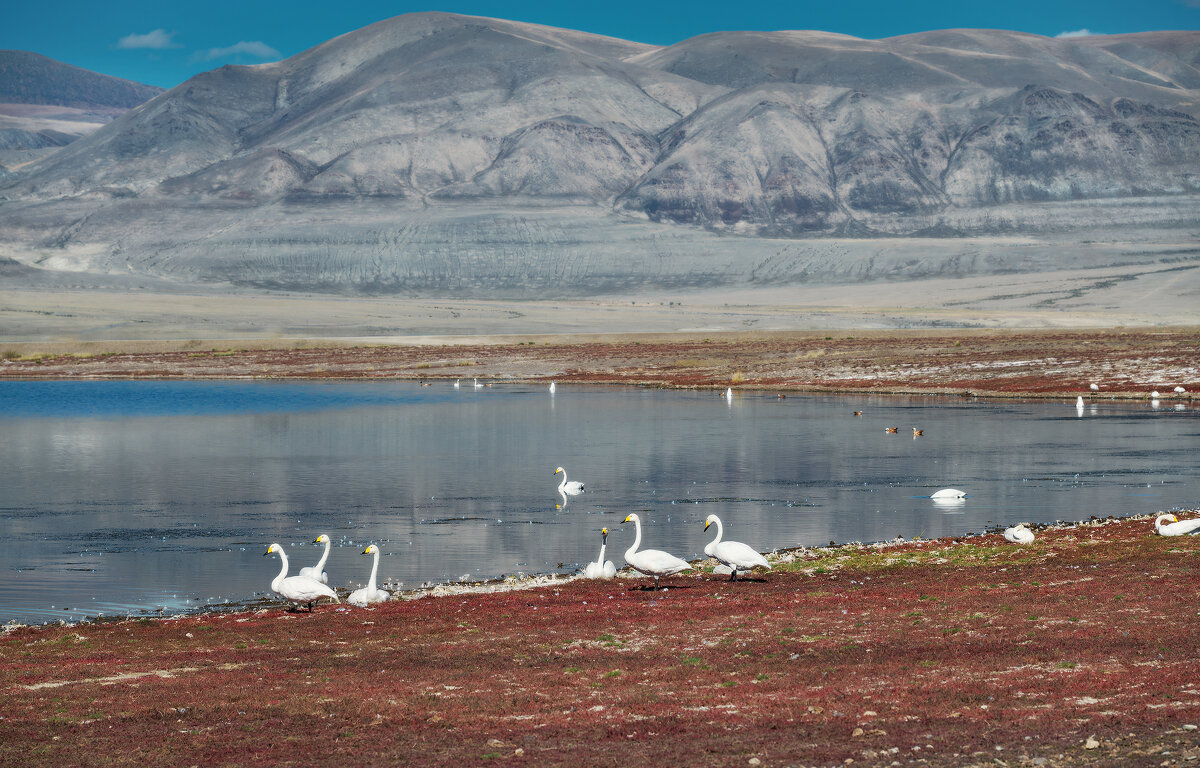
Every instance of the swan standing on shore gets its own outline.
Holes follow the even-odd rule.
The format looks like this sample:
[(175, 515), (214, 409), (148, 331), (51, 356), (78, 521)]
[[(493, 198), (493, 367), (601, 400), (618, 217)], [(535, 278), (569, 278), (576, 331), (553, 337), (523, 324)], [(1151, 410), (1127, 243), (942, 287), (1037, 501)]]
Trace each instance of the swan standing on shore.
[(272, 543), (264, 554), (265, 557), (275, 552), (279, 554), (281, 561), (281, 571), (271, 583), (271, 590), (297, 605), (306, 604), (310, 613), (314, 602), (323, 597), (331, 597), (336, 602), (340, 602), (336, 594), (331, 588), (312, 578), (300, 576), (287, 577), (288, 559), (282, 547), (277, 543)]
[(704, 530), (707, 531), (710, 525), (716, 524), (717, 532), (715, 539), (704, 547), (704, 553), (714, 558), (731, 569), (731, 581), (736, 580), (739, 569), (748, 571), (759, 565), (769, 569), (771, 566), (763, 555), (744, 543), (733, 541), (722, 541), (723, 535), (723, 527), (719, 518), (714, 514), (706, 517)]
[(559, 494), (575, 496), (584, 492), (584, 483), (576, 481), (568, 481), (567, 474), (564, 468), (560, 466), (555, 470), (555, 474), (562, 473), (563, 477), (562, 481), (558, 487)]
[(1005, 529), (1003, 533), (1004, 538), (1011, 542), (1021, 544), (1032, 543), (1035, 538), (1033, 531), (1028, 528), (1022, 522), (1018, 525)]
[(323, 570), (330, 553), (331, 541), (328, 535), (322, 534), (317, 537), (313, 544), (324, 544), (324, 550), (323, 554), (315, 566), (301, 568), (298, 572), (298, 576), (310, 578), (318, 581), (324, 584), (328, 584), (328, 574)]
[(625, 561), (637, 571), (645, 575), (653, 576), (656, 590), (659, 586), (659, 579), (663, 576), (669, 576), (693, 568), (689, 563), (664, 551), (651, 549), (638, 551), (641, 541), (641, 528), (639, 515), (635, 513), (628, 515), (623, 522), (634, 522), (636, 530), (634, 543), (625, 553)]
[(611, 560), (605, 560), (606, 548), (606, 543), (608, 532), (608, 528), (602, 528), (602, 546), (599, 553), (597, 561), (588, 563), (583, 574), (584, 578), (593, 579), (609, 579), (615, 577), (616, 573), (616, 568)]
[(1160, 514), (1154, 521), (1155, 528), (1159, 535), (1166, 536), (1176, 536), (1190, 534), (1200, 530), (1200, 519), (1180, 521), (1174, 514)]
[(348, 603), (360, 607), (366, 607), (373, 603), (385, 602), (390, 599), (390, 592), (375, 587), (380, 555), (380, 549), (372, 543), (363, 551), (363, 555), (373, 555), (373, 564), (367, 586), (354, 591), (348, 596)]

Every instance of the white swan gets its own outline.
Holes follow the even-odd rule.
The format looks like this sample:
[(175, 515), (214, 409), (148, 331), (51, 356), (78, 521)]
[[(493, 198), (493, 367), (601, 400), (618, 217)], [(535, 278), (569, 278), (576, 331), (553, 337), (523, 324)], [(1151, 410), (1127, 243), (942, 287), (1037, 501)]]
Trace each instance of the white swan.
[(1160, 399), (1160, 393), (1156, 390), (1155, 390), (1151, 392), (1150, 397), (1155, 400)]
[(967, 494), (961, 490), (950, 488), (945, 488), (934, 493), (929, 497), (932, 499), (960, 499), (965, 498)]
[(724, 397), (727, 402), (732, 402), (733, 397), (733, 393), (731, 388), (727, 388), (726, 393), (725, 391)]
[(1035, 538), (1033, 531), (1026, 527), (1022, 522), (1021, 524), (1005, 529), (1003, 533), (1004, 538), (1011, 542), (1021, 544), (1032, 543)]
[(456, 379), (453, 385), (453, 388), (458, 389), (460, 388), (460, 380)]
[(599, 553), (597, 561), (588, 563), (583, 574), (584, 578), (593, 579), (607, 579), (615, 577), (616, 571), (615, 566), (611, 560), (605, 560), (606, 547), (606, 543), (608, 532), (607, 528), (602, 528), (602, 546)]
[(485, 385), (479, 383), (477, 378), (476, 378), (474, 379), (473, 380), (473, 388), (477, 389), (485, 387), (483, 386)]
[(562, 473), (564, 478), (558, 487), (559, 494), (575, 496), (584, 492), (584, 483), (576, 481), (568, 481), (567, 474), (564, 468), (560, 466), (555, 470), (555, 474)]
[(555, 394), (556, 390), (556, 384), (555, 382), (551, 382), (548, 389), (550, 394)]
[(1184, 387), (1180, 386), (1175, 386), (1173, 391), (1178, 394), (1182, 394), (1186, 393), (1186, 389)]
[(623, 522), (634, 522), (636, 529), (635, 542), (625, 553), (625, 561), (637, 571), (645, 575), (653, 576), (655, 580), (655, 588), (658, 589), (660, 577), (672, 575), (693, 568), (689, 563), (664, 551), (651, 549), (638, 551), (641, 541), (641, 532), (640, 517), (636, 513), (627, 515)]
[(298, 576), (310, 578), (319, 581), (324, 584), (328, 584), (328, 574), (323, 570), (330, 553), (331, 541), (328, 535), (322, 534), (317, 537), (313, 544), (324, 544), (324, 550), (323, 554), (315, 566), (301, 568), (298, 572)]
[(759, 565), (769, 569), (771, 566), (763, 555), (744, 543), (732, 541), (722, 541), (723, 533), (723, 527), (719, 518), (715, 515), (710, 515), (706, 518), (704, 530), (707, 531), (710, 525), (716, 524), (717, 532), (715, 539), (704, 547), (705, 554), (715, 558), (723, 564), (731, 568), (731, 580), (736, 580), (738, 569), (748, 571)]
[(380, 554), (379, 548), (372, 543), (363, 551), (363, 555), (373, 555), (373, 564), (367, 586), (354, 591), (348, 596), (348, 603), (360, 607), (366, 607), (373, 603), (386, 602), (391, 596), (388, 591), (376, 588), (376, 580)]
[[(1158, 534), (1165, 536), (1176, 536), (1188, 534), (1200, 530), (1200, 519), (1192, 520), (1186, 520), (1180, 521), (1174, 514), (1160, 514), (1155, 520), (1155, 528)], [(1170, 521), (1164, 524), (1164, 520)]]
[(1094, 392), (1099, 391), (1100, 386), (1096, 383), (1092, 383), (1089, 385), (1089, 389)]
[(336, 602), (340, 602), (335, 592), (324, 584), (311, 578), (300, 576), (287, 577), (288, 559), (282, 547), (277, 543), (272, 543), (264, 554), (266, 556), (277, 552), (281, 560), (281, 571), (271, 583), (271, 589), (293, 603), (299, 604), (306, 604), (310, 613), (314, 602), (323, 597), (331, 597)]

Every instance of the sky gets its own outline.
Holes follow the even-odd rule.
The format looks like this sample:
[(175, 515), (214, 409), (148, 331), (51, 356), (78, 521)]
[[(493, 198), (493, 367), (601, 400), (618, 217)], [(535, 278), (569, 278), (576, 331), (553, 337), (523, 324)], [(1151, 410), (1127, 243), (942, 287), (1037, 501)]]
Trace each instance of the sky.
[(1050, 36), (1200, 29), (1200, 0), (1007, 0), (984, 2), (953, 0), (758, 0), (754, 2), (609, 0), (582, 3), (569, 0), (464, 0), (453, 5), (432, 6), (377, 0), (238, 0), (210, 0), (200, 3), (189, 0), (54, 0), (48, 6), (35, 2), (8, 3), (0, 18), (0, 48), (30, 51), (83, 68), (169, 89), (198, 73), (227, 64), (256, 64), (288, 57), (342, 34), (396, 15), (420, 11), (440, 11), (494, 17), (579, 30), (664, 46), (704, 33), (729, 30), (818, 29), (872, 39), (945, 28), (1006, 29)]

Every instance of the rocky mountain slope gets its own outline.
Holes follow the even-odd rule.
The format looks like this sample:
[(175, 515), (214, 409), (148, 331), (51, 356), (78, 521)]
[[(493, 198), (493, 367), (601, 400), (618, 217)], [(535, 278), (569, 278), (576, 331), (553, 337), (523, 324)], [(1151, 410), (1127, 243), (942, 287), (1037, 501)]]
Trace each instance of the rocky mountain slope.
[[(1057, 39), (1004, 31), (948, 30), (873, 41), (820, 32), (717, 32), (664, 48), (504, 20), (427, 13), (400, 16), (342, 36), (278, 63), (210, 71), (166, 92), (0, 184), (0, 245), (18, 259), (45, 268), (132, 272), (283, 287), (410, 292), (595, 292), (632, 282), (700, 284), (746, 274), (769, 261), (779, 279), (831, 278), (855, 269), (804, 250), (810, 237), (1034, 235), (1100, 227), (1169, 229), (1195, 225), (1200, 196), (1200, 31)], [(1020, 258), (1000, 251), (982, 261), (1019, 269)], [(673, 265), (657, 278), (648, 256)]]

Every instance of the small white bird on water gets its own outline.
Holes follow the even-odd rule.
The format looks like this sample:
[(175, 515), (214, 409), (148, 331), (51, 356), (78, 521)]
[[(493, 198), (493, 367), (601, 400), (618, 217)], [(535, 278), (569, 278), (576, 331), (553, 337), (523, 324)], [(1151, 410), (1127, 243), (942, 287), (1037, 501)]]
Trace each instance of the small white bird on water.
[(564, 468), (560, 466), (555, 470), (555, 474), (562, 473), (564, 478), (558, 487), (560, 494), (573, 496), (583, 493), (584, 489), (584, 483), (576, 481), (568, 481), (567, 474)]
[(392, 595), (387, 591), (375, 588), (380, 555), (380, 549), (372, 543), (363, 551), (362, 555), (373, 555), (373, 564), (367, 586), (354, 591), (348, 596), (348, 602), (359, 607), (366, 607), (371, 604), (388, 601)]
[(476, 378), (477, 379), (473, 379), (473, 387), (476, 389), (483, 388), (484, 386), (485, 385), (479, 383), (478, 379)]
[(1025, 523), (1021, 523), (1015, 526), (1004, 529), (1003, 535), (1005, 539), (1011, 542), (1021, 544), (1032, 543), (1035, 538), (1033, 531), (1026, 527)]
[(456, 379), (453, 385), (453, 386), (456, 390), (460, 388), (460, 380)]
[(548, 389), (550, 394), (555, 394), (556, 390), (556, 382), (551, 382)]
[(961, 490), (950, 488), (946, 488), (931, 494), (930, 499), (960, 499), (965, 498), (967, 494)]
[(720, 519), (715, 514), (707, 516), (703, 530), (707, 531), (710, 525), (716, 524), (717, 532), (715, 539), (704, 547), (704, 552), (731, 569), (731, 581), (737, 579), (738, 570), (748, 571), (759, 565), (769, 569), (771, 566), (763, 555), (744, 543), (733, 541), (722, 541), (723, 535), (723, 527)]
[(1160, 394), (1157, 390), (1153, 390), (1150, 395), (1151, 399), (1156, 400), (1160, 398)]
[(323, 570), (330, 553), (331, 541), (329, 535), (321, 534), (315, 539), (314, 544), (324, 544), (324, 551), (321, 557), (315, 566), (303, 567), (298, 571), (298, 576), (310, 578), (317, 580), (324, 584), (328, 584), (328, 574)]
[(279, 554), (281, 561), (281, 571), (271, 583), (271, 590), (297, 605), (306, 604), (310, 613), (314, 603), (322, 597), (331, 597), (336, 602), (340, 602), (335, 592), (324, 584), (311, 578), (300, 576), (287, 577), (288, 559), (282, 547), (277, 543), (272, 543), (264, 554), (266, 556), (275, 553)]
[(602, 528), (602, 546), (599, 553), (597, 561), (588, 563), (583, 574), (584, 578), (593, 579), (607, 579), (614, 578), (616, 574), (616, 570), (615, 566), (611, 560), (605, 560), (606, 548), (606, 544), (608, 532), (608, 528)]
[(724, 397), (727, 402), (732, 402), (733, 396), (732, 388), (730, 387), (725, 391)]
[(651, 549), (638, 551), (641, 541), (641, 529), (640, 518), (634, 513), (628, 515), (623, 522), (634, 522), (636, 530), (634, 543), (625, 553), (625, 561), (638, 572), (654, 577), (656, 590), (659, 586), (660, 577), (672, 575), (693, 568), (689, 563), (664, 551)]
[(1180, 521), (1174, 514), (1160, 514), (1155, 520), (1155, 528), (1159, 535), (1166, 536), (1177, 536), (1189, 534), (1200, 530), (1200, 519), (1192, 520), (1186, 520)]

